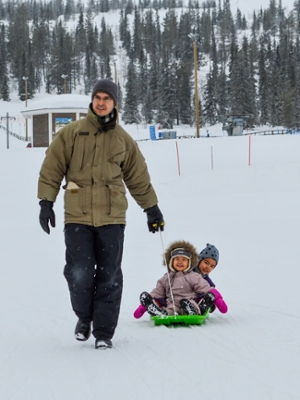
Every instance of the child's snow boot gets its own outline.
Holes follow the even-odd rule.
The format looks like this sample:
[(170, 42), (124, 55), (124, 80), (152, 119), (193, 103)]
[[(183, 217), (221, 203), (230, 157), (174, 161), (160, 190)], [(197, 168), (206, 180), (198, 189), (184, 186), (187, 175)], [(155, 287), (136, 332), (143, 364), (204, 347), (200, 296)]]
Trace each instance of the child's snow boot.
[(164, 310), (159, 307), (149, 293), (145, 292), (142, 292), (140, 296), (140, 301), (142, 305), (146, 308), (148, 313), (152, 316), (157, 316), (168, 315), (168, 313)]
[(181, 299), (180, 301), (180, 305), (185, 315), (197, 315), (198, 313), (198, 312), (192, 303), (187, 299)]
[(206, 311), (213, 306), (216, 298), (214, 294), (211, 292), (209, 292), (204, 295), (204, 297), (200, 300), (199, 304), (199, 308), (200, 308), (201, 315), (205, 314)]

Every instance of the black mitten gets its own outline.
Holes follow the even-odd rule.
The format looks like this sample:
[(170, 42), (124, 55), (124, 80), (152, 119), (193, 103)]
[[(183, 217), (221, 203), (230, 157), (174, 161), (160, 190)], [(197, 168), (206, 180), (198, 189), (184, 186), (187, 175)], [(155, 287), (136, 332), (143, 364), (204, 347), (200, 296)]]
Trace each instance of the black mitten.
[(202, 316), (209, 308), (210, 308), (213, 306), (216, 298), (214, 294), (211, 292), (207, 292), (200, 301), (199, 304), (199, 308)]
[(149, 230), (149, 232), (155, 233), (156, 232), (160, 229), (162, 232), (164, 229), (164, 225), (165, 225), (164, 221), (163, 216), (158, 206), (159, 205), (156, 205), (152, 207), (145, 210), (143, 211), (147, 213), (147, 222)]
[(39, 218), (40, 224), (43, 230), (48, 234), (50, 234), (49, 222), (49, 220), (52, 227), (55, 227), (55, 215), (53, 209), (53, 202), (46, 200), (41, 200), (39, 203), (41, 208)]

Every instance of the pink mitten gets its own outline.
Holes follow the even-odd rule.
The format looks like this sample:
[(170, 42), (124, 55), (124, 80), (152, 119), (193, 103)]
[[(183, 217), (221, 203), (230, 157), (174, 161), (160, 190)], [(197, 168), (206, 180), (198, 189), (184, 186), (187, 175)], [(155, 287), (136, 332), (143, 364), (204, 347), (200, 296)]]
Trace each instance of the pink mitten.
[(214, 303), (217, 308), (218, 308), (221, 313), (225, 313), (229, 310), (228, 309), (227, 305), (223, 299), (221, 294), (214, 288), (210, 290), (215, 296), (216, 299)]
[(142, 317), (147, 310), (143, 305), (140, 305), (135, 311), (133, 315), (134, 315), (134, 317), (138, 319)]

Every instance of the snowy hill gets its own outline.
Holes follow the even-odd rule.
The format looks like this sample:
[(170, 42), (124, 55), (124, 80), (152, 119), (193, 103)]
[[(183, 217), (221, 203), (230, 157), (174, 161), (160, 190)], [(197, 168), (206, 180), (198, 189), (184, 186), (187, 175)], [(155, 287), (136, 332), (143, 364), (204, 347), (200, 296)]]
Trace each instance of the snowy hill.
[[(1, 208), (0, 296), (2, 305), (0, 355), (0, 398), (4, 400), (93, 400), (97, 399), (152, 400), (210, 399), (215, 400), (282, 400), (299, 398), (299, 340), (300, 320), (298, 293), (300, 251), (299, 246), (300, 163), (299, 158), (300, 135), (253, 136), (251, 146), (251, 165), (248, 166), (248, 136), (177, 140), (180, 160), (179, 176), (175, 140), (138, 142), (146, 158), (166, 223), (166, 229), (162, 236), (148, 233), (145, 215), (130, 197), (123, 264), (124, 292), (119, 323), (111, 350), (95, 351), (93, 339), (83, 343), (77, 342), (73, 336), (76, 319), (70, 307), (67, 285), (64, 279), (63, 207), (61, 194), (55, 205), (57, 226), (48, 237), (40, 228), (38, 220), (39, 209), (36, 193), (38, 175), (45, 149), (26, 149), (24, 143), (10, 137), (10, 148), (6, 150), (6, 135), (0, 130)], [(162, 264), (163, 247), (178, 239), (190, 240), (199, 251), (209, 242), (215, 244), (220, 252), (220, 263), (210, 276), (230, 307), (226, 315), (214, 312), (204, 326), (183, 328), (155, 327), (146, 315), (137, 321), (132, 315), (139, 302), (139, 294), (144, 290), (151, 290), (165, 270)]]

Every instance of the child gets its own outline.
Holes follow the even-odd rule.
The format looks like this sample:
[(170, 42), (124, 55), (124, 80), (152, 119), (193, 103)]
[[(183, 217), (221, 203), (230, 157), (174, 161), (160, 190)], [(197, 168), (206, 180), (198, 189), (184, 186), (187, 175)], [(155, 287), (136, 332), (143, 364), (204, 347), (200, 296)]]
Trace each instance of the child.
[[(198, 265), (192, 269), (201, 275), (210, 285), (210, 286), (215, 287), (215, 285), (208, 275), (209, 275), (211, 271), (215, 268), (219, 261), (219, 251), (214, 245), (207, 243), (206, 247), (199, 253), (198, 258)], [(216, 298), (215, 304), (211, 307), (210, 312), (213, 312), (215, 309), (217, 307), (221, 313), (226, 313), (228, 309), (227, 305), (218, 295)], [(203, 295), (196, 296), (196, 301), (202, 303), (206, 301), (203, 299)]]
[[(215, 285), (209, 276), (210, 272), (215, 268), (219, 261), (219, 251), (215, 246), (208, 243), (206, 247), (200, 252), (197, 258), (196, 263), (197, 264), (193, 269), (193, 271), (199, 274), (207, 281), (209, 285), (214, 289)], [(216, 298), (214, 304), (210, 308), (210, 312), (214, 311), (217, 306), (221, 313), (226, 313), (228, 309), (226, 303), (224, 302), (220, 293), (215, 290), (215, 294)], [(141, 318), (147, 310), (142, 304), (134, 311), (134, 318)], [(195, 299), (197, 303), (202, 302), (202, 308), (209, 308), (205, 302), (203, 294), (198, 294)], [(166, 306), (166, 298), (155, 299), (156, 304), (160, 307), (162, 306)]]
[(199, 253), (197, 265), (193, 268), (193, 270), (201, 275), (210, 285), (211, 286), (215, 287), (215, 285), (208, 275), (212, 272), (218, 263), (219, 261), (219, 251), (214, 245), (207, 243), (206, 247)]
[[(192, 244), (184, 241), (176, 241), (169, 246), (165, 253), (164, 262), (169, 269), (169, 277), (166, 273), (162, 278), (158, 280), (156, 287), (151, 293), (143, 292), (140, 297), (141, 304), (147, 310), (150, 315), (164, 315), (183, 314), (190, 315), (203, 314), (215, 303), (216, 299), (222, 298), (218, 291), (211, 286), (200, 274), (192, 270), (192, 266), (198, 262), (198, 256), (196, 250)], [(162, 298), (166, 299), (166, 307), (159, 307), (154, 298), (158, 299)], [(194, 299), (201, 295), (201, 300), (199, 304)]]

